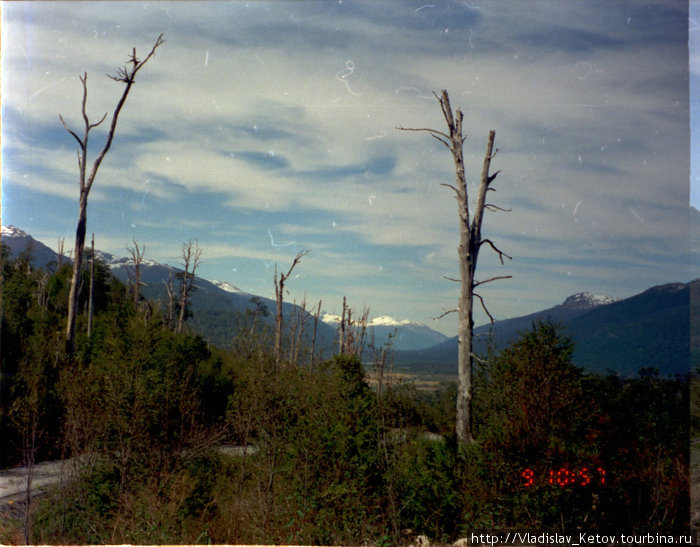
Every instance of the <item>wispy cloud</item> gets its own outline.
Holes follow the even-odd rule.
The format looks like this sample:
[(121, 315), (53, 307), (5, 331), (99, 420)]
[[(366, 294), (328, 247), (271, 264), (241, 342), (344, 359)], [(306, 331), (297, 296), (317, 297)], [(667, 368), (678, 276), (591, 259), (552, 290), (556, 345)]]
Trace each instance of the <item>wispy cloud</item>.
[[(269, 296), (271, 263), (283, 261), (300, 248), (314, 247), (297, 289), (340, 302), (342, 292), (364, 301), (379, 313), (405, 318), (435, 316), (456, 299), (456, 287), (440, 277), (456, 275), (457, 210), (449, 190), (439, 185), (454, 180), (450, 152), (427, 135), (396, 131), (396, 126), (441, 128), (444, 122), (431, 92), (445, 88), (465, 115), (467, 172), (471, 190), (475, 192), (488, 129), (496, 129), (498, 181), (494, 202), (513, 211), (487, 217), (485, 228), (514, 259), (503, 266), (485, 251), (480, 258), (484, 276), (513, 273), (513, 280), (488, 288), (491, 310), (501, 317), (545, 307), (583, 289), (625, 296), (656, 283), (693, 277), (687, 267), (688, 139), (688, 14), (686, 2), (623, 3), (602, 1), (582, 4), (554, 2), (289, 2), (285, 3), (157, 2), (8, 3), (3, 8), (3, 127), (3, 220), (38, 233), (71, 236), (77, 189), (75, 144), (57, 119), (60, 112), (72, 127), (81, 127), (79, 73), (89, 72), (88, 112), (93, 120), (112, 110), (121, 88), (109, 78), (133, 47), (144, 53), (162, 31), (167, 41), (139, 75), (120, 120), (117, 136), (95, 184), (89, 211), (90, 229), (103, 233), (107, 251), (120, 253), (135, 236), (163, 260), (182, 241), (197, 237), (209, 257), (202, 273)], [(691, 30), (690, 79), (697, 82), (697, 31)], [(99, 127), (91, 138), (98, 148), (105, 131)], [(691, 28), (696, 3), (691, 1)]]

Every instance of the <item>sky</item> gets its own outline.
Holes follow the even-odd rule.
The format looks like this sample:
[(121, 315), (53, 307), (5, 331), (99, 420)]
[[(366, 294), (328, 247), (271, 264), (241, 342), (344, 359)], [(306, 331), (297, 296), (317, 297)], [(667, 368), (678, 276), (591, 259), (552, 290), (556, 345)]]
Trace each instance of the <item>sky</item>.
[[(148, 258), (177, 266), (183, 242), (196, 239), (203, 252), (199, 276), (228, 282), (252, 294), (274, 297), (273, 271), (286, 271), (299, 251), (310, 249), (287, 283), (287, 298), (339, 314), (344, 295), (353, 309), (424, 323), (451, 336), (457, 332), (456, 315), (432, 319), (457, 306), (458, 284), (444, 279), (458, 277), (458, 210), (450, 189), (455, 173), (450, 152), (427, 133), (399, 131), (396, 127), (444, 129), (445, 122), (433, 93), (448, 89), (453, 107), (464, 111), (466, 173), (473, 209), (489, 130), (496, 130), (495, 182), (491, 202), (511, 212), (487, 212), (481, 232), (512, 258), (503, 264), (485, 245), (479, 257), (477, 279), (512, 275), (479, 288), (495, 319), (519, 316), (558, 304), (581, 290), (625, 299), (654, 285), (697, 278), (700, 262), (690, 251), (691, 204), (700, 208), (700, 152), (690, 140), (690, 126), (698, 127), (698, 86), (700, 82), (700, 7), (696, 1), (530, 1), (296, 1), (278, 2), (3, 2), (2, 7), (2, 225), (14, 224), (55, 249), (60, 237), (72, 249), (77, 218), (78, 181), (76, 143), (59, 121), (60, 113), (71, 128), (82, 132), (80, 74), (88, 73), (87, 109), (92, 123), (113, 110), (123, 85), (106, 78), (126, 63), (133, 47), (142, 58), (162, 32), (166, 41), (139, 73), (121, 115), (112, 147), (101, 167), (88, 202), (88, 228), (100, 249), (121, 256), (136, 239)], [(90, 132), (92, 159), (105, 140), (105, 126)], [(488, 321), (477, 304), (475, 323)]]

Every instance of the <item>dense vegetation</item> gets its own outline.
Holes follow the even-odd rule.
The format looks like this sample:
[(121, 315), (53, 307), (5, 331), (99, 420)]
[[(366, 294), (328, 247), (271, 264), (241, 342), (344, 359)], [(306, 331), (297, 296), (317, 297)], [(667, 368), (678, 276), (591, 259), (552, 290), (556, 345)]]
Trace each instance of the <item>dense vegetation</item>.
[[(70, 266), (36, 271), (28, 254), (12, 259), (2, 254), (2, 363), (0, 391), (0, 461), (3, 467), (52, 458), (81, 457), (72, 477), (34, 502), (25, 538), (34, 543), (215, 543), (398, 544), (422, 533), (437, 541), (453, 540), (474, 530), (497, 529), (564, 531), (686, 531), (689, 517), (688, 481), (689, 377), (664, 379), (648, 369), (633, 379), (586, 374), (572, 365), (573, 346), (554, 324), (540, 322), (500, 354), (484, 356), (476, 381), (474, 425), (478, 442), (462, 447), (454, 439), (455, 386), (449, 384), (434, 392), (421, 392), (411, 385), (390, 383), (388, 374), (380, 386), (370, 387), (362, 364), (352, 355), (338, 355), (326, 362), (274, 365), (264, 329), (244, 328), (227, 352), (210, 346), (195, 333), (172, 333), (156, 306), (134, 301), (126, 288), (98, 266), (95, 287), (95, 317), (91, 338), (86, 337), (85, 317), (79, 318), (76, 355), (68, 357), (64, 350), (64, 330)], [(23, 522), (0, 524), (0, 542), (22, 541)]]

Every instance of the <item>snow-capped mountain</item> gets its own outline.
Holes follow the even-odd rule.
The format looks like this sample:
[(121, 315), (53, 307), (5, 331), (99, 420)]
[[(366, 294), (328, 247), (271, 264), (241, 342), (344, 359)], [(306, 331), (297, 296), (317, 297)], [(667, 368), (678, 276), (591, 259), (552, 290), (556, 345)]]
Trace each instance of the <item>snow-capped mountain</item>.
[(563, 302), (562, 306), (573, 308), (581, 308), (585, 309), (592, 308), (597, 306), (610, 304), (620, 300), (619, 299), (609, 296), (594, 295), (589, 292), (581, 292), (570, 296)]
[[(504, 349), (521, 334), (530, 330), (535, 321), (549, 319), (563, 327), (562, 335), (570, 337), (574, 343), (573, 363), (587, 370), (603, 373), (610, 369), (624, 376), (633, 375), (643, 367), (655, 367), (664, 375), (689, 372), (690, 368), (690, 291), (700, 291), (700, 279), (686, 283), (672, 283), (653, 287), (637, 295), (624, 299), (596, 296), (589, 293), (578, 293), (569, 297), (561, 304), (526, 316), (513, 318), (478, 327), (474, 331), (474, 351), (485, 355), (490, 341), (498, 351)], [(396, 352), (395, 357), (397, 365), (408, 369), (412, 367), (429, 368), (456, 375), (458, 341), (455, 337), (430, 348), (408, 352)]]
[[(391, 342), (392, 348), (396, 350), (413, 350), (427, 347), (445, 341), (447, 337), (423, 324), (409, 320), (398, 320), (388, 316), (379, 316), (367, 321), (366, 339), (373, 342), (376, 347), (385, 346)], [(328, 313), (322, 313), (321, 320), (326, 324), (337, 327), (342, 319), (339, 315)]]
[[(111, 269), (123, 267), (134, 267), (134, 261), (132, 257), (123, 256), (119, 257), (102, 251), (96, 250), (95, 253), (96, 258), (104, 263)], [(157, 266), (161, 264), (151, 259), (142, 258), (141, 263), (141, 267), (152, 266)]]
[[(270, 312), (277, 306), (274, 301), (259, 296), (256, 303), (251, 302), (255, 295), (246, 293), (229, 282), (196, 278), (197, 289), (192, 296), (192, 308), (194, 313), (192, 324), (195, 328), (201, 323), (204, 329), (213, 324), (218, 325), (217, 334), (202, 333), (214, 341), (226, 345), (234, 335), (221, 326), (237, 313), (243, 314), (261, 304)], [(407, 350), (427, 347), (444, 340), (445, 336), (423, 325), (407, 320), (397, 320), (387, 316), (380, 316), (370, 321), (366, 340), (370, 341), (373, 335), (375, 345), (386, 345), (391, 335), (394, 348)], [(57, 261), (58, 255), (47, 246), (35, 240), (27, 233), (14, 226), (2, 227), (2, 238), (13, 255), (17, 255), (31, 245), (33, 257), (34, 267), (42, 267)], [(142, 294), (147, 298), (163, 301), (168, 279), (172, 277), (177, 285), (176, 274), (181, 269), (144, 258), (141, 263)], [(134, 263), (131, 257), (116, 255), (96, 249), (95, 256), (108, 267), (113, 275), (124, 283), (129, 283), (133, 271)], [(339, 316), (325, 314), (322, 318), (323, 325), (319, 325), (319, 336), (328, 342), (337, 340), (335, 330), (340, 320)], [(284, 303), (285, 313), (292, 313), (293, 303)]]
[(397, 326), (395, 327), (409, 325), (422, 326), (426, 326), (417, 322), (409, 320), (397, 320), (392, 317), (388, 316), (381, 316), (372, 319), (368, 324), (372, 326)]
[[(367, 326), (392, 326), (396, 327), (405, 325), (426, 326), (422, 324), (411, 320), (399, 320), (387, 315), (373, 318), (368, 320)], [(339, 324), (341, 320), (341, 316), (327, 312), (323, 312), (321, 316), (321, 320), (326, 323), (331, 325), (335, 325)]]
[[(58, 262), (58, 254), (46, 245), (36, 240), (29, 234), (15, 226), (9, 225), (7, 226), (2, 226), (0, 230), (0, 239), (3, 245), (7, 246), (12, 256), (16, 256), (28, 249), (31, 249), (32, 259), (32, 264), (36, 267), (42, 267), (53, 262)], [(64, 262), (70, 262), (70, 259), (64, 258)]]
[(333, 314), (326, 312), (321, 312), (320, 318), (322, 322), (332, 326), (336, 326), (340, 324), (341, 316)]
[(31, 237), (27, 233), (20, 229), (12, 225), (7, 226), (3, 225), (0, 230), (0, 236), (4, 238), (6, 237), (10, 238), (11, 237), (22, 237), (26, 238)]

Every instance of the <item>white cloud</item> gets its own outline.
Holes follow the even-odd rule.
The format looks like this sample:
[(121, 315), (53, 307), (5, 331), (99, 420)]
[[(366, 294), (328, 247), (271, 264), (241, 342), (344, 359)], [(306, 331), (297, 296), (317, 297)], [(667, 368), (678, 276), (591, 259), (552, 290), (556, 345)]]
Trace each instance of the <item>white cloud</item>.
[[(683, 45), (672, 35), (679, 18), (668, 14), (680, 4), (650, 3), (646, 11), (635, 5), (601, 2), (593, 10), (571, 4), (481, 2), (477, 11), (462, 3), (445, 2), (420, 10), (401, 2), (324, 4), (294, 3), (83, 3), (8, 4), (3, 11), (3, 67), (3, 104), (17, 122), (3, 124), (4, 147), (10, 146), (2, 177), (22, 192), (73, 199), (78, 190), (73, 140), (59, 124), (59, 112), (72, 127), (80, 127), (81, 72), (89, 71), (88, 111), (93, 119), (112, 111), (121, 87), (104, 76), (122, 64), (134, 45), (142, 56), (162, 31), (167, 41), (139, 75), (120, 119), (116, 140), (99, 174), (91, 200), (92, 218), (110, 219), (117, 197), (124, 216), (123, 241), (137, 231), (153, 249), (166, 247), (160, 238), (194, 232), (212, 253), (211, 275), (244, 287), (255, 284), (267, 262), (285, 259), (284, 250), (260, 247), (271, 231), (281, 240), (316, 246), (307, 277), (319, 293), (355, 290), (354, 295), (402, 309), (433, 307), (440, 276), (456, 271), (456, 207), (449, 190), (439, 185), (454, 179), (450, 153), (426, 134), (398, 132), (396, 126), (441, 128), (444, 123), (431, 91), (446, 88), (465, 114), (467, 175), (474, 193), (489, 129), (496, 129), (498, 181), (493, 201), (513, 211), (487, 217), (485, 229), (514, 260), (504, 267), (520, 277), (495, 305), (505, 310), (519, 289), (538, 292), (541, 302), (552, 297), (535, 280), (545, 278), (573, 293), (584, 276), (597, 286), (620, 274), (612, 267), (579, 266), (575, 282), (568, 275), (570, 264), (595, 258), (586, 248), (634, 267), (640, 285), (669, 275), (657, 262), (678, 260), (687, 226), (678, 221), (687, 192), (687, 89)], [(250, 282), (219, 275), (235, 261), (250, 260)], [(377, 289), (332, 286), (348, 272), (363, 280), (375, 278)], [(485, 275), (500, 264), (485, 251), (482, 260)], [(383, 280), (391, 274), (398, 288), (389, 290)], [(698, 61), (693, 50), (690, 57), (692, 78)], [(375, 311), (401, 317), (402, 312), (386, 308)], [(428, 295), (418, 294), (433, 275)], [(221, 237), (224, 226), (239, 239)], [(102, 133), (96, 129), (93, 142), (100, 143)]]

